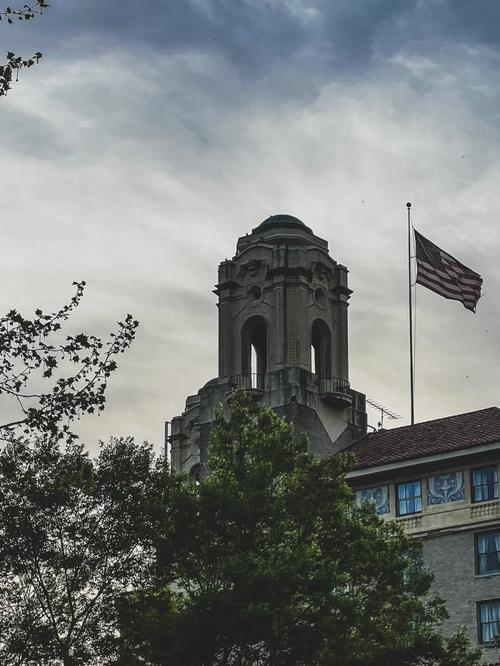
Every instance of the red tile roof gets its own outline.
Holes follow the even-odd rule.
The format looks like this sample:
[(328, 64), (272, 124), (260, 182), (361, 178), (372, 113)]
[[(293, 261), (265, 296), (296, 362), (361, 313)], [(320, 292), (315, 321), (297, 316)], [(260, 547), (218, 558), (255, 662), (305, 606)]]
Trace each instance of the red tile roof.
[(414, 459), (435, 454), (440, 454), (500, 441), (500, 408), (492, 407), (476, 411), (419, 423), (412, 425), (370, 433), (350, 446), (346, 449), (357, 456), (356, 468), (365, 468)]

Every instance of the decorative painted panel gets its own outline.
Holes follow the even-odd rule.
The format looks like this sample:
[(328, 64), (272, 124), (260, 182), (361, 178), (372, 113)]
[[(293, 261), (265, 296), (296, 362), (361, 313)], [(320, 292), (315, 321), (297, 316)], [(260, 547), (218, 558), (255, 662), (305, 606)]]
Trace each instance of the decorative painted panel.
[(437, 475), (428, 478), (428, 505), (437, 505), (451, 502), (462, 501), (465, 499), (464, 477), (464, 473), (460, 471)]
[(360, 506), (366, 502), (371, 502), (375, 504), (376, 511), (380, 515), (390, 514), (389, 497), (389, 493), (388, 486), (381, 486), (379, 487), (370, 488), (357, 491), (357, 502)]

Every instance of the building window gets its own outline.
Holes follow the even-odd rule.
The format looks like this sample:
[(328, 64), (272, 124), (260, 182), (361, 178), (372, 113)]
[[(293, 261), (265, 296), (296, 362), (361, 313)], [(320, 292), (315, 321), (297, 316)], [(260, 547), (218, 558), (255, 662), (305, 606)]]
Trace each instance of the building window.
[(496, 466), (472, 470), (472, 498), (474, 502), (479, 502), (497, 499), (499, 496), (498, 489), (498, 470)]
[(500, 634), (500, 600), (492, 600), (492, 601), (479, 602), (478, 614), (479, 622), (479, 642), (483, 644), (493, 643), (495, 637)]
[(476, 550), (477, 574), (500, 573), (500, 531), (477, 534), (475, 535), (476, 543)]
[(390, 513), (389, 498), (389, 490), (387, 485), (360, 490), (356, 492), (358, 507), (367, 502), (374, 503), (376, 511), (378, 515), (386, 515)]
[(406, 566), (403, 572), (403, 583), (405, 587), (411, 586), (412, 582), (419, 578), (423, 571), (424, 567), (422, 543), (417, 541), (412, 544), (413, 546), (411, 551), (405, 555)]
[(420, 480), (416, 480), (403, 483), (397, 484), (397, 512), (399, 516), (402, 516), (421, 512), (422, 508), (422, 485)]

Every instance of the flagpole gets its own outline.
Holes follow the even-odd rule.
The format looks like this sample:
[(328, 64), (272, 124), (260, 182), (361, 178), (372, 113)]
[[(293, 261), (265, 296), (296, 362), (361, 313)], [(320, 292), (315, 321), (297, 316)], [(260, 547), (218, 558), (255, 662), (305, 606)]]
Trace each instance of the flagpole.
[(407, 208), (408, 228), (408, 287), (409, 309), (409, 332), (410, 354), (410, 391), (411, 413), (411, 424), (413, 425), (415, 421), (414, 398), (414, 368), (413, 339), (413, 319), (412, 296), (412, 283), (411, 260), (411, 218), (410, 214), (411, 206), (411, 202), (406, 203)]

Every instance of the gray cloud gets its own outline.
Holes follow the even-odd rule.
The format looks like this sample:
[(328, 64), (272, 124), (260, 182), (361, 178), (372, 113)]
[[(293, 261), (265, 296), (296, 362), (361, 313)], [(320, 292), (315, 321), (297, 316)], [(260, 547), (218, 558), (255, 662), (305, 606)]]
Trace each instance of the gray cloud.
[[(435, 26), (436, 14), (429, 9), (429, 3), (415, 0), (364, 0), (355, 3), (345, 0), (188, 0), (166, 3), (162, 0), (150, 0), (145, 9), (134, 0), (103, 3), (99, 0), (55, 0), (45, 15), (24, 26), (17, 26), (8, 33), (9, 48), (29, 50), (34, 48), (43, 52), (51, 59), (125, 49), (132, 57), (150, 59), (142, 50), (147, 49), (168, 54), (197, 53), (220, 58), (231, 63), (248, 84), (256, 80), (272, 81), (269, 91), (276, 90), (276, 82), (280, 81), (277, 94), (310, 95), (324, 82), (346, 74), (359, 74), (369, 65), (374, 53), (398, 49), (411, 41), (418, 45), (420, 30), (425, 34), (424, 42), (428, 42), (429, 25), (439, 34), (439, 21)], [(459, 17), (445, 3), (440, 12), (449, 23), (450, 12), (458, 26)]]
[(500, 349), (494, 326), (500, 313), (495, 297), (500, 281), (497, 256), (500, 162), (500, 119), (499, 52), (484, 26), (467, 20), (468, 3), (427, 2), (216, 2), (148, 3), (151, 13), (131, 19), (134, 3), (120, 3), (122, 14), (113, 20), (110, 3), (55, 3), (45, 17), (15, 30), (28, 43), (40, 35), (50, 56), (40, 67), (24, 73), (18, 86), (1, 104), (5, 130), (0, 137), (0, 171), (5, 199), (2, 232), (2, 308), (55, 307), (66, 299), (73, 279), (88, 279), (87, 298), (74, 324), (104, 334), (128, 310), (141, 320), (141, 330), (133, 349), (123, 359), (110, 387), (110, 405), (104, 416), (81, 422), (81, 434), (89, 444), (114, 433), (161, 441), (163, 420), (182, 411), (184, 398), (217, 373), (217, 314), (213, 290), (218, 262), (232, 255), (237, 239), (270, 213), (289, 212), (300, 217), (330, 243), (332, 255), (349, 267), (353, 294), (351, 310), (351, 383), (407, 417), (407, 350), (405, 236), (405, 201), (413, 201), (416, 228), (485, 276), (485, 296), (476, 315), (418, 288), (417, 413), (420, 420), (498, 403), (496, 370)]
[[(361, 0), (355, 3), (345, 0), (191, 0), (166, 3), (161, 0), (150, 0), (145, 9), (134, 0), (104, 3), (94, 0), (83, 3), (76, 0), (55, 0), (46, 17), (38, 20), (45, 22), (42, 37), (48, 47), (55, 38), (63, 48), (74, 39), (91, 36), (104, 48), (126, 43), (129, 48), (147, 45), (163, 51), (196, 51), (228, 57), (242, 69), (265, 71), (277, 63), (283, 68), (289, 63), (289, 58), (303, 55), (306, 51), (315, 52), (315, 66), (328, 63), (332, 57), (338, 65), (349, 68), (368, 62), (375, 48), (388, 52), (408, 44), (424, 52), (435, 42), (450, 39), (454, 41), (464, 40), (469, 43), (496, 43), (498, 39), (497, 25), (500, 17), (500, 8), (494, 0), (479, 0), (474, 3), (462, 0)], [(40, 32), (34, 22), (30, 27), (32, 33)]]

